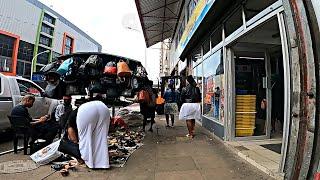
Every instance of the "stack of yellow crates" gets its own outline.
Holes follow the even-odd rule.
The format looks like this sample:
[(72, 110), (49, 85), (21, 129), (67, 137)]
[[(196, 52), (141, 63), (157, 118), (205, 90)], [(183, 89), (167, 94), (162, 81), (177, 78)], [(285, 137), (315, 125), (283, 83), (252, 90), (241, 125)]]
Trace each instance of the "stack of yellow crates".
[(236, 135), (237, 137), (242, 136), (252, 136), (254, 132), (255, 127), (256, 111), (256, 95), (237, 95), (236, 98), (236, 124), (235, 122), (236, 128)]

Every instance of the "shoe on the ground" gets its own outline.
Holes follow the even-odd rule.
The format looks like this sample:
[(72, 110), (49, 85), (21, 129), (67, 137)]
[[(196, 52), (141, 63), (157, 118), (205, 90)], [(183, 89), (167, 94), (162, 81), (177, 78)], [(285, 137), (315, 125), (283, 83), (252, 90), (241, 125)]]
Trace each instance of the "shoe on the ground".
[(169, 128), (171, 126), (167, 124), (166, 127), (167, 128)]
[(153, 132), (153, 129), (149, 129), (148, 131)]

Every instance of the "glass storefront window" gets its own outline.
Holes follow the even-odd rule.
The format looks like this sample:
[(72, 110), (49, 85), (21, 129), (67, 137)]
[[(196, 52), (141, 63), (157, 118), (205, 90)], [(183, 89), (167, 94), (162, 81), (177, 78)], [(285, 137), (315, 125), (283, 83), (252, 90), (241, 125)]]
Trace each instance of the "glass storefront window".
[(221, 42), (222, 42), (222, 28), (221, 26), (217, 28), (211, 35), (211, 48), (213, 48)]
[(223, 54), (221, 49), (214, 53), (209, 57), (205, 60), (203, 62), (203, 115), (218, 122), (222, 124), (224, 123), (224, 77), (223, 58)]
[(225, 25), (225, 35), (226, 37), (233, 33), (234, 32), (243, 25), (242, 13), (242, 9), (241, 8), (237, 8), (239, 9), (235, 11), (233, 15), (226, 20)]
[(196, 81), (199, 88), (200, 88), (200, 92), (202, 92), (202, 63), (199, 64), (195, 67), (193, 69), (193, 76), (195, 80)]

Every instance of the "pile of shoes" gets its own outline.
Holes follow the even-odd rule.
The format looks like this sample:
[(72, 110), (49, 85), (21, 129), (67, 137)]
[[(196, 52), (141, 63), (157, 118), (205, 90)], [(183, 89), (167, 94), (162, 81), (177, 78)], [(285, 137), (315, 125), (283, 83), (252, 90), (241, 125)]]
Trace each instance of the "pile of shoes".
[(141, 113), (136, 111), (131, 111), (127, 109), (123, 108), (118, 111), (117, 116), (121, 117), (126, 124), (130, 127), (134, 127), (141, 126), (143, 121), (143, 117)]
[(108, 141), (109, 157), (110, 165), (114, 167), (123, 167), (130, 156), (135, 150), (139, 148), (143, 145), (142, 142), (143, 139), (145, 134), (143, 132), (137, 131), (138, 132), (132, 131), (117, 131), (113, 133), (110, 133), (108, 137)]

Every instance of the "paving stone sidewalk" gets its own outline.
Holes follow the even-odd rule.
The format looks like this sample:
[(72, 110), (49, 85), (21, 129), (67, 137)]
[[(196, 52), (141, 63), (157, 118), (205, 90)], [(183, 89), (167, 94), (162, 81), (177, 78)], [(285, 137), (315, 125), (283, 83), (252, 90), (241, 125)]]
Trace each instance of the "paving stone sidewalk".
[[(238, 179), (251, 180), (272, 179), (254, 167), (240, 159), (237, 155), (232, 152), (221, 142), (207, 135), (205, 130), (198, 126), (196, 129), (196, 137), (192, 140), (185, 137), (187, 130), (184, 122), (177, 121), (174, 128), (166, 128), (165, 123), (164, 116), (157, 116), (153, 133), (147, 132), (144, 142), (144, 146), (135, 151), (123, 168), (113, 168), (106, 170), (92, 170), (85, 167), (78, 167), (76, 172), (71, 171), (69, 177), (62, 177), (59, 173), (55, 173), (44, 179), (97, 179), (120, 180), (183, 180), (220, 180)], [(52, 172), (49, 165), (30, 171), (14, 174), (0, 174), (0, 179), (42, 179)], [(24, 156), (21, 151), (18, 155), (8, 154), (0, 157), (0, 162), (12, 160), (18, 160), (29, 159), (29, 156)]]

